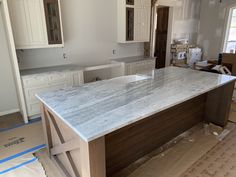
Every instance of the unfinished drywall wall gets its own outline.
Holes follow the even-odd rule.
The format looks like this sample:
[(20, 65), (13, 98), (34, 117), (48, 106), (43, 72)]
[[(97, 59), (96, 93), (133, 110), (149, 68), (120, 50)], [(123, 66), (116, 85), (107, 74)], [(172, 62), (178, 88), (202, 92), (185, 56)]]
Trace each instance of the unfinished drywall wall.
[[(109, 59), (113, 58), (142, 55), (143, 53), (143, 43), (129, 44), (117, 44), (117, 0), (61, 0), (62, 15), (65, 43), (65, 48), (49, 49), (39, 49), (18, 51), (18, 56), (20, 60), (20, 68), (31, 68), (65, 64), (74, 63), (80, 64), (82, 66), (88, 66), (108, 63)], [(67, 60), (63, 58), (63, 53), (66, 53)], [(117, 51), (113, 55), (113, 49)]]
[(201, 7), (200, 26), (198, 40), (198, 42), (199, 46), (203, 48), (203, 50), (204, 54), (203, 59), (207, 59), (218, 58), (219, 53), (222, 52), (223, 48), (224, 35), (228, 18), (229, 10), (230, 7), (236, 6), (236, 1), (234, 0), (222, 0), (221, 4), (219, 0), (201, 0)]
[(198, 35), (200, 18), (200, 10), (201, 4), (200, 0), (178, 0), (176, 4), (176, 6), (174, 6), (173, 17), (174, 17), (173, 22), (173, 32), (172, 39), (178, 39), (187, 38), (191, 44), (196, 44)]
[(14, 80), (13, 71), (11, 65), (10, 57), (9, 53), (8, 46), (4, 24), (1, 7), (1, 2), (0, 4), (0, 55), (1, 53), (0, 60), (1, 64), (0, 65), (0, 116), (4, 114), (11, 113), (19, 110), (18, 102)]

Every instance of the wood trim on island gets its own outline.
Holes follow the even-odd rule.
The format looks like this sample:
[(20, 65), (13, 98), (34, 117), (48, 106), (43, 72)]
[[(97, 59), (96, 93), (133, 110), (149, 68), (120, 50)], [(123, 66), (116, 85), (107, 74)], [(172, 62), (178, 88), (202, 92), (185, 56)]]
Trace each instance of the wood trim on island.
[(65, 176), (80, 177), (111, 177), (115, 175), (132, 163), (159, 147), (200, 122), (204, 121), (214, 123), (223, 127), (227, 124), (231, 101), (235, 82), (234, 81), (226, 84), (207, 93), (203, 94), (151, 116), (108, 134), (102, 137), (100, 137), (90, 142), (84, 140), (71, 128), (63, 121), (48, 107), (42, 103), (41, 106), (42, 118), (45, 136), (48, 147), (48, 152), (51, 158), (53, 159)]

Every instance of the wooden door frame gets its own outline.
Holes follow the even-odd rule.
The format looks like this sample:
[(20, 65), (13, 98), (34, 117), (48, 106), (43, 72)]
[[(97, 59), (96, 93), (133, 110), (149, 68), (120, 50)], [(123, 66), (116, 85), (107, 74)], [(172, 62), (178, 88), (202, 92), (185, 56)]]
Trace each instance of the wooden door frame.
[(28, 123), (28, 118), (26, 108), (25, 100), (23, 90), (20, 73), (18, 62), (15, 45), (12, 28), (10, 18), (8, 7), (7, 0), (0, 0), (0, 9), (1, 9), (3, 13), (2, 14), (5, 28), (7, 40), (8, 40), (8, 46), (11, 62), (11, 63), (13, 70), (14, 80), (15, 82), (17, 95), (21, 113), (23, 117), (25, 123)]
[(152, 8), (152, 14), (151, 36), (151, 51), (150, 49), (151, 54), (149, 54), (153, 57), (154, 57), (155, 49), (156, 36), (155, 29), (156, 31), (157, 20), (156, 15), (158, 6), (162, 6), (169, 7), (169, 13), (168, 30), (167, 40), (166, 53), (166, 58), (165, 65), (166, 67), (170, 65), (171, 59), (171, 53), (167, 51), (170, 51), (171, 44), (173, 36), (173, 22), (174, 18), (173, 14), (174, 10), (174, 6), (176, 6), (176, 3), (171, 4), (167, 0), (166, 3), (161, 1), (162, 2), (158, 1), (157, 2)]

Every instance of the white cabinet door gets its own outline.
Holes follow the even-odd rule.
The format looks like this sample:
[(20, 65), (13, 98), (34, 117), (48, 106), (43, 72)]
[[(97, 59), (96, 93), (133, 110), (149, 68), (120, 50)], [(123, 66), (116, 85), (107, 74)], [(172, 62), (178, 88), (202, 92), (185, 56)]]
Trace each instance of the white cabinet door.
[(142, 21), (141, 26), (141, 35), (140, 33), (141, 39), (142, 41), (146, 42), (150, 41), (150, 21), (151, 11), (151, 7), (145, 7), (147, 6), (143, 7), (141, 21)]
[(134, 40), (139, 42), (148, 42), (150, 39), (150, 18), (151, 8), (146, 6), (142, 8), (136, 8), (135, 10), (134, 27)]
[(138, 74), (142, 74), (155, 69), (155, 61), (154, 59), (152, 60), (142, 61), (130, 63), (125, 65), (125, 75), (131, 75)]
[[(31, 33), (29, 28), (27, 27), (29, 26), (28, 23), (27, 16), (28, 14), (26, 12), (28, 7), (26, 5), (27, 2), (24, 0), (16, 0), (18, 1), (12, 0), (8, 0), (8, 3), (10, 15), (11, 21), (16, 47), (22, 45), (29, 45), (30, 41), (30, 36), (29, 34)], [(22, 18), (23, 17), (25, 18)]]
[(151, 0), (141, 0), (142, 2), (142, 6), (146, 6), (151, 7)]
[(26, 3), (28, 10), (27, 9), (28, 15), (28, 19), (30, 34), (30, 45), (47, 45), (48, 43), (47, 34), (46, 21), (45, 17), (43, 0), (26, 0), (27, 3)]
[(142, 13), (143, 9), (141, 8), (135, 8), (134, 13), (135, 13), (134, 20), (134, 40), (137, 41), (141, 41), (142, 39), (141, 35), (142, 31), (141, 24), (142, 26)]
[(142, 6), (142, 0), (134, 0), (135, 8), (141, 8)]
[(14, 38), (17, 50), (18, 49), (22, 49), (31, 47), (36, 46), (43, 46), (48, 44), (46, 24), (44, 10), (43, 0), (8, 0), (10, 16), (12, 25)]

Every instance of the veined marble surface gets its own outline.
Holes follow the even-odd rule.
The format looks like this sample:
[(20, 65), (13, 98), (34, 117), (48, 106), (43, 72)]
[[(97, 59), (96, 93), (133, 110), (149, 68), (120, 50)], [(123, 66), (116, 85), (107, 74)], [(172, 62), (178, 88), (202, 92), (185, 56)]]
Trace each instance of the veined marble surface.
[(143, 56), (135, 56), (133, 57), (129, 57), (114, 59), (112, 59), (112, 61), (117, 62), (126, 63), (130, 63), (142, 61), (151, 60), (155, 60), (155, 58)]
[(81, 71), (85, 68), (75, 65), (61, 65), (59, 66), (46, 67), (38, 68), (28, 69), (22, 70), (20, 71), (21, 75), (22, 76), (24, 77), (25, 76), (37, 74), (37, 75), (40, 74), (45, 74), (58, 72), (71, 71)]
[(112, 132), (118, 129), (126, 126), (166, 109), (181, 103), (228, 83), (236, 80), (235, 77), (191, 70), (182, 68), (172, 67), (162, 69), (153, 71), (146, 75), (152, 76), (147, 79), (129, 83), (112, 81), (106, 80), (88, 84), (75, 88), (64, 89), (37, 95), (38, 98), (53, 111), (60, 118), (86, 141), (89, 142)]

